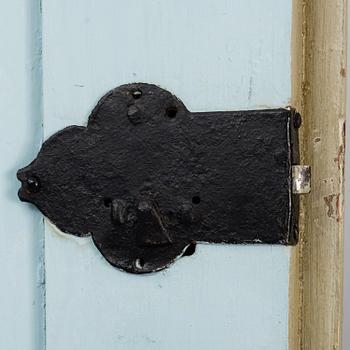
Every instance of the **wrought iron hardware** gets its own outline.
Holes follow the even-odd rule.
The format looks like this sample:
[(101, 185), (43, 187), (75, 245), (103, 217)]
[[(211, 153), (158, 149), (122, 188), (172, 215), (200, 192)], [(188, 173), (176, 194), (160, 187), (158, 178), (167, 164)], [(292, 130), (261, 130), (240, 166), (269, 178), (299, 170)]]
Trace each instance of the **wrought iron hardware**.
[(23, 183), (18, 193), (21, 200), (33, 203), (62, 231), (78, 236), (92, 235), (93, 241), (104, 257), (114, 266), (131, 273), (145, 273), (163, 269), (180, 256), (192, 254), (196, 242), (293, 244), (297, 242), (299, 197), (293, 194), (292, 166), (299, 163), (297, 130), (300, 125), (300, 115), (291, 109), (192, 113), (172, 94), (154, 85), (137, 83), (118, 87), (103, 96), (90, 115), (87, 127), (70, 126), (58, 132), (45, 141), (36, 159), (28, 166), (18, 171), (18, 179)]

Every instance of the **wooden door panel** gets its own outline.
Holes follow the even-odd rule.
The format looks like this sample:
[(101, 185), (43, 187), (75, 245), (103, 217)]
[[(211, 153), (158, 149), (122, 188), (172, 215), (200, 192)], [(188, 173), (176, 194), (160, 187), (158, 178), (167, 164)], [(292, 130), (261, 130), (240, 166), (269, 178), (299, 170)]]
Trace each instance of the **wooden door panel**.
[[(286, 106), (290, 98), (290, 43), (291, 9), (290, 0), (206, 1), (119, 1), (111, 0), (93, 1), (43, 0), (43, 93), (45, 137), (70, 124), (85, 125), (89, 114), (99, 98), (108, 90), (124, 83), (141, 81), (157, 84), (179, 96), (191, 111), (227, 110)], [(45, 261), (46, 265), (46, 335), (47, 349), (188, 349), (287, 349), (288, 325), (288, 280), (290, 248), (282, 246), (254, 245), (246, 246), (198, 245), (194, 255), (179, 260), (167, 270), (150, 275), (136, 276), (122, 272), (108, 265), (92, 243), (90, 238), (77, 239), (60, 233), (46, 221)]]

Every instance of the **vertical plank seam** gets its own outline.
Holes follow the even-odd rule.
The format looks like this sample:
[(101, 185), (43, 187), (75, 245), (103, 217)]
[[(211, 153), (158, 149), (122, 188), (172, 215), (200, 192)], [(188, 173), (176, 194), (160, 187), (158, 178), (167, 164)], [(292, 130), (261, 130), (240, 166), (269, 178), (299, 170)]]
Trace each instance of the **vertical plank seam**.
[[(38, 86), (37, 88), (39, 111), (41, 122), (40, 126), (41, 128), (41, 145), (44, 140), (44, 127), (43, 104), (43, 69), (42, 52), (43, 48), (42, 41), (42, 0), (36, 0), (34, 5), (36, 14), (35, 13), (36, 20), (35, 27), (35, 42), (37, 54), (37, 59), (36, 63), (37, 67), (37, 74)], [(42, 223), (40, 235), (40, 250), (39, 263), (38, 276), (41, 296), (41, 339), (41, 349), (46, 350), (46, 282), (45, 259), (45, 232), (44, 217), (42, 217)]]

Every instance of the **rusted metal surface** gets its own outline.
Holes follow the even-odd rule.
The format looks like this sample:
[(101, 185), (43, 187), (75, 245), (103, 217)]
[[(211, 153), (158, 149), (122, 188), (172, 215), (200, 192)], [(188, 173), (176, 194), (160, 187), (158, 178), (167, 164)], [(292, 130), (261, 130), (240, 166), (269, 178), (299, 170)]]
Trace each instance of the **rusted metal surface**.
[(223, 243), (251, 243), (294, 244), (297, 238), (298, 199), (292, 193), (292, 165), (298, 163), (298, 153), (296, 129), (300, 126), (292, 110), (280, 109), (249, 111), (191, 113), (174, 95), (154, 85), (138, 83), (120, 86), (104, 96), (91, 113), (87, 127), (70, 126), (50, 137), (43, 145), (36, 159), (28, 166), (18, 171), (18, 179), (23, 183), (18, 195), (21, 200), (33, 203), (62, 231), (78, 236), (91, 235), (98, 249), (111, 264), (128, 272), (143, 273), (160, 270), (182, 255), (193, 254), (196, 242)]

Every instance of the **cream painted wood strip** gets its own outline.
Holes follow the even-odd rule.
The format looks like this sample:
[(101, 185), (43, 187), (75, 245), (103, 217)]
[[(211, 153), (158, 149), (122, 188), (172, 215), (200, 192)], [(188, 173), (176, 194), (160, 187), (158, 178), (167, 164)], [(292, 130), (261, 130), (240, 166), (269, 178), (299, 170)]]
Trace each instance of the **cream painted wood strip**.
[(302, 162), (312, 165), (312, 193), (304, 198), (302, 218), (305, 225), (302, 233), (300, 245), (294, 252), (291, 285), (295, 286), (290, 292), (290, 349), (317, 350), (326, 349), (336, 350), (341, 348), (342, 295), (343, 267), (343, 200), (344, 166), (345, 96), (346, 57), (346, 15), (347, 5), (346, 0), (294, 0), (293, 65), (293, 105), (298, 107), (304, 118), (302, 141)]

